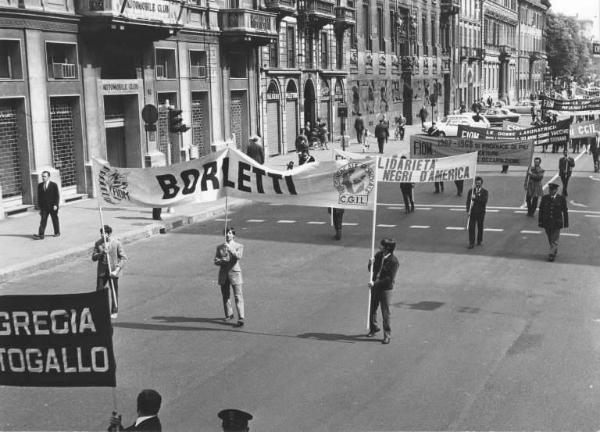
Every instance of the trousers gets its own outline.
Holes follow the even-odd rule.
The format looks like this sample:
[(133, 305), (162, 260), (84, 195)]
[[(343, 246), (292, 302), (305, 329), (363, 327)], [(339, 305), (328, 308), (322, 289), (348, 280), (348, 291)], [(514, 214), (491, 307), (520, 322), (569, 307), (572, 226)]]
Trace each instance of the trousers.
[[(109, 289), (109, 295), (111, 307), (111, 314), (118, 313), (118, 278), (111, 278), (107, 275), (103, 276), (97, 276), (97, 285), (96, 290), (100, 291), (104, 289)], [(110, 280), (112, 280), (112, 284), (114, 288), (115, 297), (113, 297), (113, 293), (110, 284)]]
[(538, 200), (538, 196), (532, 196), (528, 194), (526, 196), (526, 201), (527, 205), (528, 213), (529, 216), (533, 216), (535, 213), (537, 206)]
[(235, 303), (238, 316), (238, 319), (243, 320), (245, 316), (244, 305), (243, 293), (242, 288), (242, 284), (232, 284), (228, 281), (226, 284), (220, 285), (222, 295), (224, 311), (227, 318), (233, 316), (233, 311), (231, 301), (231, 292), (233, 289)]
[(377, 319), (377, 310), (379, 306), (381, 308), (384, 336), (390, 337), (391, 333), (390, 316), (390, 306), (392, 295), (392, 290), (383, 290), (371, 288), (370, 317), (370, 330), (374, 331), (378, 330)]
[(484, 221), (485, 213), (472, 213), (469, 218), (468, 228), (469, 236), (469, 244), (472, 245), (475, 243), (475, 228), (477, 225), (477, 242), (478, 244), (482, 243), (483, 237)]
[(55, 210), (47, 210), (43, 209), (39, 211), (41, 216), (40, 224), (38, 232), (38, 235), (44, 237), (48, 218), (49, 214), (53, 223), (54, 234), (60, 234), (60, 228), (58, 216), (58, 210), (54, 211)]
[(560, 234), (560, 228), (545, 228), (546, 234), (548, 239), (549, 247), (549, 255), (556, 256), (558, 251), (559, 240)]

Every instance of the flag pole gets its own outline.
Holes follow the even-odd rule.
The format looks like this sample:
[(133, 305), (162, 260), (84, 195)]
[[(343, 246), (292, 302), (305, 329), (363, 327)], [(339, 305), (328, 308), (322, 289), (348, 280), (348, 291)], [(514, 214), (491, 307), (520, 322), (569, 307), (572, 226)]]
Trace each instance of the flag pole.
[[(224, 234), (226, 233), (228, 226), (228, 195), (226, 195), (225, 198), (225, 220), (224, 224), (225, 224), (224, 230)], [(228, 192), (226, 191), (225, 191), (226, 193)]]
[(473, 206), (473, 197), (475, 186), (475, 179), (477, 175), (477, 163), (476, 161), (471, 190), (471, 195), (470, 197), (471, 201), (469, 204), (469, 209), (466, 228), (468, 234), (468, 232), (469, 225), (471, 214), (471, 213)]
[[(373, 281), (374, 254), (375, 246), (376, 224), (377, 213), (378, 183), (378, 176), (379, 156), (376, 156), (375, 161), (376, 164), (375, 169), (375, 175), (374, 198), (374, 205), (372, 221), (371, 249), (370, 262), (370, 271), (369, 282)], [(371, 302), (371, 288), (369, 288), (368, 301), (367, 325), (367, 329), (371, 330), (370, 329)]]

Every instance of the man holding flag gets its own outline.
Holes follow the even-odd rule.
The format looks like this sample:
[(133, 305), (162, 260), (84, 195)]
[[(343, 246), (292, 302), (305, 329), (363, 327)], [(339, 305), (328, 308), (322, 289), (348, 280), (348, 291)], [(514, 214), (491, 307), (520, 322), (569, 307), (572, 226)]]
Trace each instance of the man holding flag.
[(483, 180), (479, 175), (475, 179), (475, 187), (469, 190), (466, 203), (466, 208), (468, 215), (469, 249), (473, 249), (475, 241), (475, 227), (477, 224), (477, 246), (481, 245), (483, 238), (484, 220), (488, 198), (488, 191), (482, 187)]
[(128, 258), (127, 257), (120, 241), (112, 237), (112, 228), (108, 225), (104, 225), (100, 230), (102, 238), (95, 243), (91, 261), (98, 261), (97, 272), (97, 285), (96, 290), (98, 291), (109, 288), (111, 303), (111, 318), (117, 318), (118, 308), (118, 281), (122, 270)]

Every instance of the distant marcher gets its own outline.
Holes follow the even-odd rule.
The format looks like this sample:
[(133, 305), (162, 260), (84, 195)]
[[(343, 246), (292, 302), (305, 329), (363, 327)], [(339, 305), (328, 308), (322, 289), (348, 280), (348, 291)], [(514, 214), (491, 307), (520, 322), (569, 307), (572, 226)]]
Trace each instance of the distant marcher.
[(384, 336), (382, 342), (384, 344), (389, 344), (391, 336), (390, 311), (390, 307), (393, 287), (396, 275), (399, 267), (399, 263), (397, 259), (393, 254), (396, 244), (395, 240), (388, 238), (383, 238), (381, 242), (380, 250), (376, 253), (374, 258), (369, 260), (368, 269), (370, 272), (373, 265), (372, 281), (367, 284), (371, 290), (371, 301), (370, 305), (369, 330), (367, 337), (374, 337), (376, 333), (380, 331), (377, 321), (377, 309), (381, 306)]
[(304, 132), (303, 128), (300, 133), (296, 138), (295, 143), (296, 152), (300, 152), (303, 147), (303, 145), (307, 145), (305, 146), (308, 147), (308, 138)]
[(469, 218), (468, 226), (469, 240), (469, 247), (471, 250), (474, 246), (475, 240), (475, 228), (477, 225), (477, 245), (481, 245), (483, 240), (484, 220), (489, 195), (487, 190), (482, 187), (483, 179), (479, 176), (475, 178), (475, 188), (470, 189), (467, 196), (466, 208)]
[(248, 422), (254, 417), (252, 415), (243, 411), (235, 409), (227, 409), (219, 412), (218, 416), (222, 421), (222, 428), (223, 432), (248, 432), (249, 430)]
[(151, 389), (147, 389), (141, 391), (137, 398), (137, 419), (132, 425), (127, 428), (123, 428), (121, 421), (121, 416), (114, 412), (112, 414), (108, 431), (134, 431), (161, 432), (162, 428), (158, 413), (160, 409), (162, 400), (161, 395), (156, 391)]
[(242, 258), (244, 249), (243, 245), (235, 241), (235, 230), (229, 226), (225, 231), (225, 242), (217, 247), (214, 260), (215, 265), (219, 266), (218, 284), (220, 285), (221, 289), (224, 311), (226, 320), (232, 320), (234, 317), (231, 302), (231, 290), (233, 290), (238, 317), (237, 327), (242, 327), (245, 322), (245, 315), (243, 293), (242, 284), (243, 286), (242, 271), (239, 262)]
[[(405, 213), (407, 214), (414, 211), (414, 196), (413, 198), (414, 183), (408, 182), (401, 182), (400, 187), (402, 194), (403, 200), (405, 207)], [(401, 159), (406, 159), (406, 156), (401, 156)]]
[(422, 122), (422, 126), (423, 128), (428, 115), (428, 112), (425, 106), (422, 106), (422, 107), (419, 112), (419, 116)]
[(530, 111), (532, 122), (535, 120), (536, 116), (535, 106), (533, 105), (532, 104)]
[(572, 174), (573, 169), (575, 166), (575, 162), (573, 158), (568, 156), (568, 152), (566, 148), (563, 151), (563, 157), (559, 161), (559, 175), (563, 186), (562, 193), (564, 197), (568, 196), (568, 191), (567, 191), (569, 180)]
[(158, 220), (158, 221), (162, 220), (161, 214), (162, 214), (162, 207), (152, 208), (152, 219), (154, 220)]
[(395, 118), (396, 125), (396, 129), (395, 138), (397, 139), (399, 136), (400, 140), (404, 139), (406, 123), (406, 118), (400, 112), (399, 117)]
[(301, 146), (300, 151), (298, 158), (299, 158), (298, 165), (303, 165), (307, 163), (315, 162), (315, 158), (309, 153), (309, 149), (307, 145), (306, 145), (302, 147)]
[(529, 217), (533, 217), (538, 203), (538, 199), (543, 196), (543, 190), (542, 181), (544, 174), (544, 169), (541, 168), (541, 158), (537, 156), (534, 160), (534, 166), (529, 168), (525, 178), (524, 188), (526, 192), (527, 214)]
[(249, 139), (249, 141), (246, 152), (247, 155), (261, 165), (264, 164), (265, 157), (264, 152), (263, 146), (259, 144), (260, 139), (256, 134)]
[(381, 154), (383, 154), (384, 150), (384, 145), (387, 139), (389, 134), (388, 130), (385, 126), (384, 120), (385, 119), (381, 118), (378, 125), (376, 126), (374, 134), (377, 139), (379, 152)]
[(341, 240), (342, 235), (343, 217), (344, 213), (344, 209), (342, 208), (331, 207), (327, 209), (329, 213), (332, 214), (333, 225), (335, 230), (335, 237), (334, 235), (335, 240)]
[(596, 134), (594, 138), (593, 137), (590, 144), (590, 148), (589, 150), (592, 156), (594, 168), (594, 172), (598, 173), (600, 170), (599, 156), (600, 154), (600, 132), (596, 132)]
[(493, 100), (490, 94), (487, 99), (487, 103), (488, 107), (492, 108)]
[(358, 113), (356, 118), (355, 121), (354, 126), (356, 133), (357, 139), (359, 144), (363, 144), (364, 132), (365, 128), (363, 119), (361, 115), (361, 113)]
[(508, 173), (509, 165), (510, 164), (502, 164), (501, 174), (502, 173), (506, 173), (504, 174)]
[(457, 196), (461, 197), (463, 192), (464, 184), (464, 180), (454, 180), (455, 185), (457, 190)]
[(549, 193), (543, 196), (539, 208), (539, 218), (538, 223), (539, 227), (544, 228), (546, 232), (549, 244), (549, 250), (548, 261), (554, 261), (558, 251), (560, 232), (561, 228), (568, 228), (568, 211), (566, 199), (558, 193), (558, 185), (555, 183), (549, 183)]
[(440, 182), (434, 182), (434, 189), (435, 187), (434, 193), (438, 193), (442, 192), (443, 194), (444, 190), (444, 182), (442, 181), (438, 181)]
[(124, 267), (128, 259), (120, 241), (112, 236), (112, 229), (109, 225), (105, 225), (100, 229), (101, 239), (95, 242), (92, 257), (92, 261), (97, 261), (97, 281), (96, 290), (100, 291), (108, 288), (111, 301), (111, 318), (116, 319), (118, 312), (118, 298), (119, 278)]
[(383, 124), (386, 130), (386, 136), (385, 141), (386, 145), (388, 143), (389, 135), (389, 127), (390, 125), (389, 120), (388, 120), (386, 115), (383, 115)]
[(326, 150), (328, 149), (327, 140), (328, 131), (326, 122), (322, 121), (319, 117), (317, 120), (316, 130), (317, 134), (320, 144), (321, 148)]
[(459, 106), (459, 113), (461, 114), (466, 113), (466, 106), (464, 102), (460, 102), (462, 103)]
[(58, 214), (60, 199), (60, 194), (58, 186), (55, 182), (50, 181), (50, 171), (42, 171), (42, 182), (38, 184), (37, 193), (38, 206), (41, 218), (38, 233), (33, 235), (34, 239), (39, 240), (44, 239), (48, 216), (51, 217), (55, 237), (60, 236), (60, 227)]

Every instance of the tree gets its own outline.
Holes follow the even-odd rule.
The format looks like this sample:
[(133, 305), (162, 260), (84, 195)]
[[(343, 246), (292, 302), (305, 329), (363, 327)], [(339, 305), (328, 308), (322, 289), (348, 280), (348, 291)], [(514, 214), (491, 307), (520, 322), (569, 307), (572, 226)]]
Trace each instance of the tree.
[(581, 37), (579, 25), (575, 18), (549, 12), (546, 16), (546, 23), (547, 39), (546, 50), (549, 67), (553, 77), (572, 77), (577, 81), (582, 82), (589, 74), (589, 69), (591, 65), (591, 59), (589, 43)]

